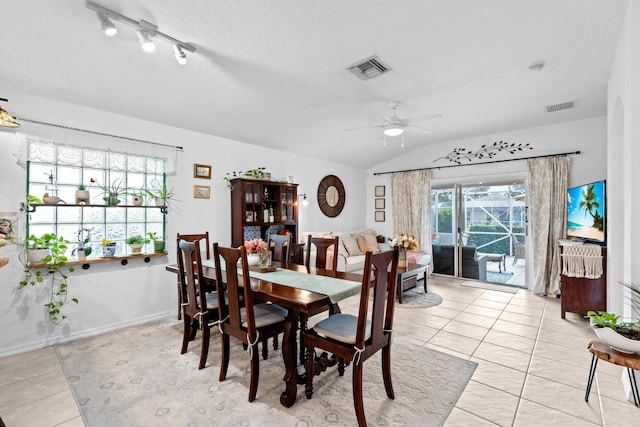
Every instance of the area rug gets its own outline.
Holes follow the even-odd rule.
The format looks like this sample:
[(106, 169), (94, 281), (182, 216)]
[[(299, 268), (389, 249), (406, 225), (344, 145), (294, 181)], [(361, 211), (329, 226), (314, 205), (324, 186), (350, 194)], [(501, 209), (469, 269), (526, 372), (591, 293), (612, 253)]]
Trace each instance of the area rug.
[(513, 273), (504, 272), (499, 272), (487, 271), (487, 281), (489, 282), (500, 283), (505, 283), (512, 278), (513, 278)]
[(442, 303), (442, 297), (436, 293), (432, 291), (425, 293), (422, 285), (419, 285), (403, 293), (403, 302), (401, 305), (396, 298), (396, 307), (401, 308), (422, 308), (436, 306)]
[[(248, 403), (249, 366), (247, 353), (237, 341), (232, 346), (229, 370), (226, 381), (218, 382), (220, 355), (219, 333), (213, 333), (207, 365), (202, 371), (197, 369), (200, 350), (200, 337), (191, 343), (188, 353), (180, 355), (181, 325), (171, 320), (143, 324), (101, 335), (58, 345), (56, 349), (82, 415), (87, 426), (293, 426), (297, 427), (357, 425), (353, 405), (350, 367), (342, 378), (333, 367), (314, 379), (314, 397), (310, 401), (305, 398), (303, 385), (298, 387), (297, 402), (290, 408), (281, 407), (279, 400), (283, 387), (284, 368), (280, 351), (271, 349), (267, 360), (261, 360), (258, 392), (255, 402)], [(439, 426), (443, 424), (468, 382), (478, 364), (451, 355), (396, 340), (392, 349), (392, 372), (395, 400), (386, 398), (382, 377), (380, 356), (376, 355), (364, 362), (364, 406), (369, 425)]]
[(513, 294), (517, 293), (520, 287), (516, 286), (512, 286), (496, 284), (478, 281), (465, 281), (461, 283), (461, 286), (464, 286), (477, 288), (491, 290), (499, 291)]

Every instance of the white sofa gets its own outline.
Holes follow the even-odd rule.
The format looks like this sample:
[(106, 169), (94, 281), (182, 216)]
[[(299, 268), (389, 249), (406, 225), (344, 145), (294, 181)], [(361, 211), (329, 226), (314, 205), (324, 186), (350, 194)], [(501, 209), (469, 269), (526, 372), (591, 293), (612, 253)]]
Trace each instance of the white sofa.
[[(367, 235), (376, 237), (375, 231), (369, 228), (360, 228), (360, 229), (341, 231), (326, 231), (304, 232), (300, 233), (300, 242), (306, 244), (309, 235), (316, 237), (332, 238), (339, 236), (338, 261), (338, 270), (348, 272), (362, 272), (364, 265), (365, 255), (359, 248), (357, 244), (357, 236)], [(388, 243), (377, 243), (378, 250), (389, 250)], [(315, 261), (315, 255), (312, 250), (311, 259), (311, 264), (314, 265)], [(329, 256), (328, 262), (329, 264), (333, 257)], [(371, 241), (371, 236), (368, 240)]]

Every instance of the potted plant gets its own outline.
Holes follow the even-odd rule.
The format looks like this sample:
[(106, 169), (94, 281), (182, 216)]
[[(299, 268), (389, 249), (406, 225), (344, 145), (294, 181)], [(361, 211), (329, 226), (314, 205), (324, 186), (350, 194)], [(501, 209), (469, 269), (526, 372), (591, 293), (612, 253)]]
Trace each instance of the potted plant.
[(103, 238), (101, 242), (101, 245), (103, 253), (102, 257), (112, 257), (115, 255), (116, 247), (116, 242), (111, 242), (109, 239)]
[(77, 188), (75, 192), (75, 204), (78, 205), (82, 203), (86, 205), (90, 205), (90, 194), (89, 190), (87, 190), (84, 184), (80, 183)]
[[(78, 303), (77, 298), (68, 299), (68, 275), (75, 270), (70, 266), (66, 271), (61, 268), (65, 266), (68, 259), (65, 254), (68, 247), (69, 242), (53, 233), (47, 233), (40, 237), (33, 235), (28, 236), (25, 240), (26, 252), (33, 248), (44, 248), (48, 253), (40, 262), (45, 264), (51, 283), (49, 302), (44, 304), (48, 311), (49, 318), (52, 323), (58, 324), (68, 316), (61, 314), (61, 309), (67, 304), (71, 302)], [(30, 285), (34, 286), (45, 282), (45, 277), (39, 268), (34, 273), (32, 263), (36, 262), (28, 259), (23, 261), (23, 271), (25, 275), (23, 279), (19, 283), (20, 288)]]
[(141, 189), (138, 189), (131, 192), (131, 196), (132, 204), (135, 206), (142, 206), (144, 203), (145, 192)]
[(147, 232), (147, 237), (154, 242), (154, 252), (156, 253), (160, 253), (164, 252), (165, 248), (165, 242), (163, 239), (159, 238), (158, 234), (155, 232)]
[(54, 239), (58, 239), (56, 235), (52, 233), (47, 233), (39, 237), (31, 235), (24, 239), (25, 245), (27, 261), (34, 264), (39, 263), (43, 263), (45, 258), (49, 256), (49, 242)]
[(145, 244), (150, 243), (150, 239), (146, 239), (141, 235), (137, 234), (129, 237), (126, 239), (126, 243), (130, 245), (132, 255), (133, 254), (139, 254), (142, 252), (142, 248)]
[[(92, 247), (87, 245), (90, 240), (90, 235), (91, 229), (87, 228), (84, 228), (78, 231), (78, 244), (76, 248), (72, 250), (72, 255), (77, 255), (78, 260), (85, 260), (87, 256), (89, 256), (92, 252)], [(87, 232), (87, 236), (83, 239), (83, 232)]]
[[(586, 317), (589, 319), (595, 333), (600, 340), (604, 341), (616, 350), (627, 353), (640, 353), (640, 320), (626, 321), (621, 321), (619, 315), (613, 313), (601, 311), (597, 312), (593, 311), (588, 311)], [(620, 282), (624, 286), (631, 291), (631, 295), (629, 299), (631, 303), (633, 311), (640, 314), (640, 285)]]
[(104, 186), (100, 185), (96, 179), (92, 178), (90, 180), (91, 184), (96, 184), (103, 192), (103, 199), (107, 205), (112, 206), (118, 205), (121, 201), (119, 197), (126, 194), (127, 189), (124, 185), (124, 181), (121, 177), (114, 180), (109, 184)]
[(173, 190), (168, 188), (165, 183), (160, 183), (160, 180), (153, 179), (149, 188), (145, 190), (146, 194), (152, 199), (154, 199), (156, 206), (161, 207), (168, 206), (170, 201), (174, 198), (174, 194)]
[(234, 171), (226, 173), (224, 179), (228, 188), (233, 191), (233, 186), (230, 181), (233, 179), (242, 177), (246, 178), (257, 179), (261, 179), (265, 174), (264, 170), (267, 169), (264, 167), (260, 167), (258, 168), (252, 169), (245, 171)]

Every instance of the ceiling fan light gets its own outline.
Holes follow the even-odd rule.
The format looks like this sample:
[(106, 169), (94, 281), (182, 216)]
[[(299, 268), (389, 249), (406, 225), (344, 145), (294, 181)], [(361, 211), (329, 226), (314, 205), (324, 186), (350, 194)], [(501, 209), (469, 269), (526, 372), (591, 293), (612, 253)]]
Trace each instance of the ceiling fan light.
[(393, 137), (401, 135), (403, 133), (403, 129), (402, 126), (398, 125), (389, 125), (384, 128), (384, 133), (385, 135)]

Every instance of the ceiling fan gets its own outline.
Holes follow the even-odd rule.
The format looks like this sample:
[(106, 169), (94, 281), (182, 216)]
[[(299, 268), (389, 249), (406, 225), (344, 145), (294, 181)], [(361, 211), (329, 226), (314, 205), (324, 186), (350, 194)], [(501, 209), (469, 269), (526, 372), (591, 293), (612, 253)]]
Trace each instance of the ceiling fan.
[(421, 115), (406, 119), (402, 119), (398, 117), (396, 111), (399, 105), (399, 102), (393, 101), (388, 103), (388, 104), (392, 111), (391, 117), (387, 118), (379, 125), (368, 126), (345, 129), (348, 131), (371, 128), (383, 128), (383, 144), (386, 145), (386, 137), (402, 136), (402, 147), (404, 147), (404, 130), (417, 130), (429, 133), (432, 132), (428, 129), (427, 129), (413, 125), (415, 122), (442, 117), (441, 114), (435, 114)]

